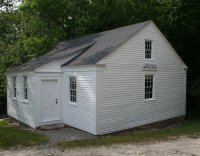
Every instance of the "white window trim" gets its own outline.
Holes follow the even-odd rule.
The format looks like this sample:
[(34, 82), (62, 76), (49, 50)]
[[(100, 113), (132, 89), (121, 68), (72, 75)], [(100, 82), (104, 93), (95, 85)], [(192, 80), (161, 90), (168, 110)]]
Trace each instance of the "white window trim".
[[(152, 42), (151, 43), (151, 59), (146, 58), (145, 54), (144, 55), (146, 61), (150, 61), (150, 62), (154, 61), (154, 47), (153, 40), (149, 39), (145, 39), (145, 42), (148, 41)], [(144, 50), (145, 48), (144, 53), (145, 53), (147, 52), (145, 52), (146, 48), (144, 44)]]
[(12, 97), (12, 99), (13, 101), (17, 101), (17, 97)]
[(155, 100), (154, 96), (153, 98), (149, 99), (145, 99), (144, 102), (156, 101)]
[[(143, 80), (144, 84), (144, 101), (146, 102), (151, 101), (155, 101), (155, 74), (153, 73), (145, 73), (144, 76), (144, 82)], [(152, 94), (153, 92), (152, 98), (145, 99), (145, 76), (147, 76), (148, 75), (152, 75), (153, 77), (153, 89)]]
[[(78, 84), (77, 73), (72, 73), (74, 74), (69, 74), (68, 77), (68, 104), (70, 105), (77, 106), (78, 104), (77, 100), (78, 102)], [(74, 102), (70, 101), (70, 77), (76, 77), (76, 102)]]
[(28, 103), (28, 99), (23, 99), (22, 102), (27, 104)]

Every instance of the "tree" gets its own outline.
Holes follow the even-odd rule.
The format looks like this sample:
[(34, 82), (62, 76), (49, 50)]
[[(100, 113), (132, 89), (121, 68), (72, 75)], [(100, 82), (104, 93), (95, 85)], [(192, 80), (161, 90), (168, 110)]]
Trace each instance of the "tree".
[(199, 71), (200, 63), (200, 8), (200, 4), (199, 0), (163, 0), (162, 3), (162, 7), (164, 11), (162, 17), (161, 24), (161, 28), (165, 33), (167, 37), (171, 42), (179, 54), (186, 63), (189, 68), (188, 73), (188, 94), (189, 98), (192, 102), (196, 101), (196, 103), (192, 105), (195, 107), (199, 105), (200, 105), (199, 97), (198, 93), (198, 89), (200, 85), (199, 81), (200, 69)]
[(82, 24), (81, 23), (85, 21), (85, 17), (87, 17), (87, 11), (86, 11), (89, 4), (90, 4), (89, 1), (83, 0), (62, 0), (58, 1), (52, 0), (26, 0), (24, 4), (22, 5), (21, 10), (25, 12), (29, 12), (31, 15), (35, 14), (47, 23), (50, 29), (53, 25), (54, 26), (61, 31), (60, 35), (61, 35), (63, 39), (68, 39), (73, 38), (77, 36), (81, 33), (81, 28)]
[(110, 29), (148, 20), (150, 19), (154, 21), (172, 44), (173, 46), (189, 67), (188, 78), (188, 93), (198, 104), (199, 93), (198, 95), (200, 69), (199, 71), (200, 61), (200, 10), (200, 4), (199, 0), (61, 0), (57, 1), (53, 0), (23, 0), (19, 8), (18, 7), (20, 0), (0, 0), (0, 82), (0, 102), (6, 104), (6, 79), (5, 74), (6, 70), (43, 54), (51, 48), (58, 42), (62, 40), (66, 40), (77, 37)]

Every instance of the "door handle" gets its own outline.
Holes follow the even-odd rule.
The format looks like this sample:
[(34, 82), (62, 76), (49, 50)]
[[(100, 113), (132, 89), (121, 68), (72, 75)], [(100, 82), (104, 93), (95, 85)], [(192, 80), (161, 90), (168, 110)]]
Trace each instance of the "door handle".
[(58, 103), (58, 99), (56, 99), (56, 103)]

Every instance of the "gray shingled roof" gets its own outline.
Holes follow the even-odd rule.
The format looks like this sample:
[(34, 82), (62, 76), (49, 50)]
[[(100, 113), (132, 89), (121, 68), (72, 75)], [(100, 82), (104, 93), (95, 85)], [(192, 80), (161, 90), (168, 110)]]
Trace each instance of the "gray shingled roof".
[(102, 32), (89, 35), (77, 38), (72, 40), (61, 42), (53, 49), (49, 52), (37, 58), (19, 66), (13, 69), (14, 71), (31, 70), (53, 61), (68, 57), (69, 56), (75, 55), (75, 57), (71, 60), (62, 65), (63, 66), (86, 65), (90, 65), (95, 64), (123, 43), (146, 25), (152, 21), (146, 21), (144, 22), (135, 24), (118, 28), (107, 31)]

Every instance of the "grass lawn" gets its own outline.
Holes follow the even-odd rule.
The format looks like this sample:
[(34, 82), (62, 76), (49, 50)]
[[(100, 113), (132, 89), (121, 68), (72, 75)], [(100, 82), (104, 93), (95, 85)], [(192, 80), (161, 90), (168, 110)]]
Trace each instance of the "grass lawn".
[(159, 129), (149, 130), (137, 132), (132, 130), (118, 133), (116, 133), (104, 136), (100, 136), (94, 139), (75, 140), (73, 141), (63, 142), (57, 145), (63, 149), (67, 148), (80, 147), (95, 146), (108, 145), (120, 143), (137, 143), (144, 142), (157, 141), (164, 140), (177, 137), (183, 136), (196, 137), (200, 136), (200, 117), (194, 117), (184, 121), (182, 124), (172, 127), (165, 128)]
[(26, 130), (12, 126), (7, 122), (9, 121), (4, 120), (0, 120), (0, 149), (6, 149), (15, 146), (21, 146), (25, 147), (28, 146), (32, 146), (48, 142), (48, 138), (47, 137), (40, 134), (38, 134), (34, 132)]

